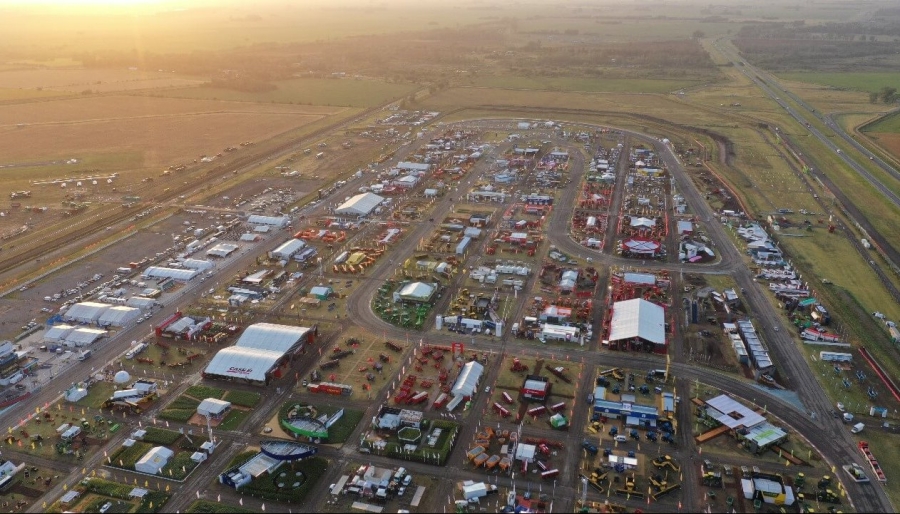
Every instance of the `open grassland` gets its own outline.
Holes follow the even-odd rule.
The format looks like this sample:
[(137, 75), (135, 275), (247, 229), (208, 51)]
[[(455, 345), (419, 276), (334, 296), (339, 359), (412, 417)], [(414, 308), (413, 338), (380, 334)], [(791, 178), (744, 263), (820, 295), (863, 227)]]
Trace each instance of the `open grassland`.
[(45, 123), (63, 123), (68, 122), (79, 123), (98, 120), (129, 119), (181, 115), (218, 113), (265, 113), (311, 115), (321, 116), (339, 112), (341, 108), (317, 106), (290, 106), (265, 104), (251, 105), (244, 103), (220, 102), (209, 100), (162, 98), (142, 96), (115, 95), (117, 96), (90, 96), (53, 100), (41, 103), (25, 103), (17, 105), (7, 105), (0, 107), (0, 127), (14, 126), (20, 122), (30, 126)]
[(471, 86), (479, 87), (535, 90), (601, 92), (619, 92), (666, 93), (698, 85), (702, 82), (694, 80), (634, 79), (574, 78), (556, 78), (512, 76), (478, 76), (471, 79), (467, 84)]
[(821, 72), (798, 72), (794, 73), (779, 73), (778, 77), (790, 81), (810, 83), (837, 88), (868, 92), (878, 91), (884, 87), (895, 87), (900, 81), (900, 73), (896, 72), (890, 73), (872, 73), (838, 72), (833, 73)]
[[(0, 119), (9, 120), (9, 124), (0, 126), (0, 152), (6, 163), (24, 162), (63, 157), (70, 158), (99, 153), (124, 153), (137, 152), (143, 154), (145, 166), (169, 165), (178, 160), (196, 158), (203, 154), (217, 154), (227, 146), (235, 146), (244, 141), (259, 141), (325, 118), (334, 111), (316, 107), (259, 106), (235, 103), (124, 96), (67, 100), (0, 106)], [(25, 123), (24, 127), (18, 128), (15, 123)]]
[(169, 97), (211, 100), (221, 100), (241, 102), (259, 102), (283, 104), (300, 104), (322, 106), (373, 107), (404, 96), (414, 90), (415, 86), (408, 84), (395, 84), (372, 80), (338, 79), (314, 79), (310, 78), (273, 82), (277, 89), (264, 92), (245, 92), (208, 86), (192, 88), (174, 89), (161, 93)]
[(154, 72), (143, 70), (130, 70), (123, 67), (118, 69), (91, 69), (83, 68), (49, 69), (43, 68), (8, 70), (0, 72), (0, 87), (5, 88), (50, 89), (73, 92), (81, 92), (86, 90), (99, 91), (115, 91), (120, 90), (183, 86), (201, 82), (196, 78), (190, 78), (170, 73)]
[(10, 88), (0, 87), (0, 102), (10, 102), (24, 100), (39, 99), (63, 96), (68, 95), (73, 93), (66, 92), (43, 90), (30, 89)]
[(895, 133), (900, 134), (900, 115), (894, 114), (884, 117), (873, 123), (862, 128), (865, 132), (880, 133)]

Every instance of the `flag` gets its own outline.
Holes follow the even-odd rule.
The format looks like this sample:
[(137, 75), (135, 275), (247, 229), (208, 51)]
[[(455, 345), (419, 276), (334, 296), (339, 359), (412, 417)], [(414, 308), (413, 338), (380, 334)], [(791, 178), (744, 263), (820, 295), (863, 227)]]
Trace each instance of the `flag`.
[(196, 492), (196, 496), (199, 500), (200, 495), (199, 492), (199, 490), (194, 491)]
[(152, 500), (149, 505), (149, 509), (153, 509), (154, 504)]
[(170, 487), (170, 486), (168, 483), (165, 489), (167, 493), (168, 491), (169, 493)]
[(682, 508), (682, 504), (680, 500), (678, 503), (678, 510), (681, 510)]
[(219, 495), (221, 494), (217, 495), (217, 502), (221, 502), (221, 495)]
[(243, 502), (242, 498), (239, 498), (239, 503), (242, 507), (243, 506)]
[(261, 506), (261, 510), (263, 511), (267, 510), (265, 509), (265, 505), (264, 502)]

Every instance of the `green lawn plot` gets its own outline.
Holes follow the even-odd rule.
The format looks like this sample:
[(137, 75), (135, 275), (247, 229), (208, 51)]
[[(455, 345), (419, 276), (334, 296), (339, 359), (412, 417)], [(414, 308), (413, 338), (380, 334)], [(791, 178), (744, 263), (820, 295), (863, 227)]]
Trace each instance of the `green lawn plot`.
[(184, 512), (194, 514), (257, 514), (259, 511), (244, 508), (237, 506), (204, 500), (194, 500)]
[[(121, 422), (109, 416), (109, 412), (74, 405), (62, 401), (36, 414), (16, 431), (8, 430), (0, 445), (38, 456), (68, 462), (78, 462), (86, 455), (102, 447), (109, 438), (109, 428)], [(65, 424), (76, 425), (82, 428), (81, 434), (68, 441), (62, 440), (56, 429)]]
[[(370, 431), (360, 443), (360, 448), (369, 448), (372, 453), (397, 459), (414, 461), (437, 465), (444, 465), (452, 449), (461, 425), (450, 421), (425, 419), (421, 426), (421, 438), (416, 442), (401, 442), (396, 433)], [(440, 433), (433, 442), (429, 443), (429, 436), (436, 433), (434, 429), (441, 429)], [(410, 445), (416, 448), (406, 448), (405, 445)]]
[(373, 80), (328, 79), (304, 78), (273, 82), (274, 90), (256, 93), (206, 86), (191, 88), (172, 89), (157, 93), (169, 97), (211, 100), (275, 103), (304, 104), (320, 106), (369, 107), (377, 106), (402, 97), (413, 91), (416, 86), (409, 84), (396, 84)]
[(187, 422), (196, 412), (196, 408), (200, 405), (200, 400), (185, 395), (181, 395), (165, 407), (158, 415), (159, 418), (179, 422)]
[(141, 440), (143, 442), (150, 443), (156, 445), (161, 445), (168, 446), (172, 445), (182, 437), (181, 433), (177, 431), (160, 428), (153, 426), (149, 426), (145, 428), (146, 434)]
[(79, 482), (74, 489), (81, 492), (81, 496), (71, 504), (63, 505), (58, 501), (49, 507), (47, 512), (58, 512), (74, 510), (76, 512), (99, 512), (100, 508), (108, 501), (112, 504), (107, 512), (124, 513), (129, 512), (159, 512), (172, 495), (165, 492), (148, 489), (148, 493), (142, 499), (132, 498), (128, 495), (136, 486), (125, 484), (94, 477)]
[(240, 410), (232, 408), (225, 416), (217, 427), (223, 430), (236, 430), (245, 419), (250, 416), (250, 411), (244, 410)]
[(517, 76), (478, 75), (464, 82), (467, 86), (492, 88), (584, 92), (651, 93), (667, 93), (699, 85), (702, 81), (692, 80), (610, 78), (531, 77)]
[(86, 407), (94, 409), (100, 409), (105, 401), (108, 400), (117, 389), (116, 385), (110, 382), (101, 381), (103, 382), (95, 382), (88, 390), (88, 395), (74, 403), (75, 406)]
[[(287, 462), (277, 468), (274, 472), (261, 475), (239, 489), (239, 493), (269, 500), (291, 503), (298, 503), (302, 501), (327, 471), (329, 461), (321, 457), (311, 457), (299, 461)], [(247, 462), (259, 453), (258, 449), (251, 449), (236, 455), (225, 469), (229, 470)]]
[(876, 133), (880, 132), (895, 133), (900, 133), (900, 117), (896, 113), (884, 117), (873, 123), (866, 125), (861, 129), (865, 132), (871, 132)]
[(228, 390), (223, 399), (232, 403), (232, 405), (250, 408), (256, 407), (263, 397), (260, 393), (249, 391)]
[[(370, 398), (379, 390), (389, 383), (399, 365), (402, 356), (385, 346), (383, 338), (371, 337), (371, 333), (365, 333), (369, 337), (362, 336), (344, 335), (357, 332), (347, 331), (336, 339), (334, 344), (320, 348), (321, 354), (315, 370), (319, 371), (322, 381), (350, 385), (353, 389), (352, 398)], [(308, 390), (300, 385), (302, 391)], [(377, 370), (380, 365), (381, 371)]]
[(192, 385), (185, 391), (185, 395), (190, 396), (196, 399), (201, 400), (208, 398), (223, 399), (226, 393), (227, 392), (223, 389), (211, 386), (199, 385)]
[[(161, 444), (138, 441), (129, 447), (121, 446), (108, 455), (106, 465), (111, 467), (134, 471), (134, 466), (150, 449)], [(176, 481), (183, 481), (198, 464), (189, 458), (195, 452), (181, 450), (175, 445), (169, 445), (176, 453), (161, 470), (159, 476)]]

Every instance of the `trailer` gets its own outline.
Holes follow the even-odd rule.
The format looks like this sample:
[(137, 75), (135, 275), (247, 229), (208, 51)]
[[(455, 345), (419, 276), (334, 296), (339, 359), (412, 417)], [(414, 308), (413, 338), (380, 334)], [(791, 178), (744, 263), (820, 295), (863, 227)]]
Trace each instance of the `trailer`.
[(493, 405), (494, 410), (500, 415), (505, 418), (510, 416), (511, 414), (509, 410), (504, 407), (499, 403), (495, 402)]
[(559, 474), (559, 470), (555, 468), (554, 469), (548, 470), (541, 473), (541, 478), (544, 479), (549, 479), (557, 477)]
[(538, 406), (532, 408), (527, 411), (527, 414), (534, 417), (539, 415), (545, 413), (547, 409), (546, 408), (545, 406)]
[(446, 404), (449, 399), (448, 393), (442, 392), (433, 403), (433, 408), (438, 409), (442, 407)]
[(564, 402), (560, 402), (551, 406), (550, 409), (553, 412), (559, 412), (565, 409), (565, 405), (566, 406)]
[(407, 404), (413, 405), (420, 404), (427, 401), (429, 394), (423, 391), (416, 394), (409, 398)]
[(503, 391), (502, 396), (503, 400), (508, 404), (513, 404), (513, 399), (508, 393), (504, 392)]

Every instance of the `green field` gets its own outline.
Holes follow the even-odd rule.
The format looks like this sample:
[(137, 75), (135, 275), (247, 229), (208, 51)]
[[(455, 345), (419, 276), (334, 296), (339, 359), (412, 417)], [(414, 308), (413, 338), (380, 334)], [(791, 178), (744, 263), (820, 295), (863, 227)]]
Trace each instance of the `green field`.
[(554, 78), (507, 76), (477, 76), (468, 85), (480, 87), (534, 90), (567, 91), (602, 92), (666, 93), (701, 84), (695, 80), (637, 79), (572, 78)]
[(382, 81), (346, 79), (294, 79), (274, 83), (277, 89), (270, 91), (254, 93), (205, 86), (194, 88), (173, 89), (158, 93), (170, 97), (215, 100), (336, 106), (353, 107), (370, 107), (383, 104), (395, 98), (400, 98), (413, 91), (414, 86), (403, 84), (390, 84)]
[(865, 132), (882, 133), (900, 133), (900, 115), (895, 113), (880, 119), (872, 124), (866, 125), (861, 129)]
[(779, 73), (778, 77), (785, 80), (810, 83), (844, 89), (850, 89), (868, 92), (878, 91), (883, 87), (898, 87), (900, 83), (900, 72), (890, 73), (827, 73), (805, 72), (798, 72), (794, 73)]

